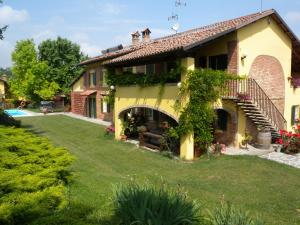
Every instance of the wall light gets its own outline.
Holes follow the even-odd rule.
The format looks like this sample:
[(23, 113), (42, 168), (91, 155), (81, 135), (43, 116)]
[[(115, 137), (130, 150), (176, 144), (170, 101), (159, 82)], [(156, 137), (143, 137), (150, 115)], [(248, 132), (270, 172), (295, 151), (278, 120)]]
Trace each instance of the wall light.
[(178, 82), (177, 85), (178, 88), (181, 88), (182, 84), (181, 82)]
[(247, 58), (247, 54), (242, 54), (241, 56), (241, 60), (243, 60)]

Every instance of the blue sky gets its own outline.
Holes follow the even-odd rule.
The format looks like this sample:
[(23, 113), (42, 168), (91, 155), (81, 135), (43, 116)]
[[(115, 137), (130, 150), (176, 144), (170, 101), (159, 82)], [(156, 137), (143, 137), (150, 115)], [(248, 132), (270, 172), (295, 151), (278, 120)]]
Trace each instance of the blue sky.
[[(83, 52), (91, 56), (99, 55), (102, 49), (121, 44), (129, 44), (131, 40), (130, 34), (134, 31), (143, 29), (149, 27), (152, 32), (152, 37), (159, 37), (174, 33), (170, 28), (176, 21), (168, 21), (168, 17), (173, 13), (179, 15), (178, 23), (180, 24), (180, 31), (198, 27), (226, 19), (229, 19), (259, 11), (260, 9), (260, 0), (211, 0), (207, 1), (199, 0), (180, 0), (186, 3), (186, 7), (175, 7), (175, 0), (74, 0), (4, 0), (4, 4), (0, 5), (0, 25), (9, 24), (9, 27), (5, 34), (5, 39), (0, 42), (0, 67), (12, 66), (10, 56), (14, 48), (16, 41), (28, 38), (33, 38), (37, 44), (46, 39), (51, 38), (53, 39), (59, 36), (67, 38), (77, 43), (81, 46)], [(263, 0), (263, 9), (275, 8), (296, 34), (300, 37), (300, 0)]]

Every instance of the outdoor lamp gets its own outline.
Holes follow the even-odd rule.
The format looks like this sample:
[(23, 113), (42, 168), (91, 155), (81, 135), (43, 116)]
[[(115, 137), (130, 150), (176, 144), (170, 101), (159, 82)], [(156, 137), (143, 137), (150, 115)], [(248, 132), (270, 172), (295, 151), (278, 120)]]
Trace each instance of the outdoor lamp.
[(177, 85), (178, 88), (181, 88), (182, 84), (181, 82), (178, 82)]
[(111, 85), (110, 88), (111, 90), (115, 90), (115, 86), (113, 85)]

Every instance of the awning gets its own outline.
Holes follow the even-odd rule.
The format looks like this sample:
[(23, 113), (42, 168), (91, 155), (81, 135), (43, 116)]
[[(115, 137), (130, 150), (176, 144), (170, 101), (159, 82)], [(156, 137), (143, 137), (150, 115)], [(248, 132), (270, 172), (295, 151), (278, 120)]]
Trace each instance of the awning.
[(82, 96), (88, 96), (95, 93), (96, 92), (98, 91), (96, 90), (89, 90), (85, 91), (79, 94)]

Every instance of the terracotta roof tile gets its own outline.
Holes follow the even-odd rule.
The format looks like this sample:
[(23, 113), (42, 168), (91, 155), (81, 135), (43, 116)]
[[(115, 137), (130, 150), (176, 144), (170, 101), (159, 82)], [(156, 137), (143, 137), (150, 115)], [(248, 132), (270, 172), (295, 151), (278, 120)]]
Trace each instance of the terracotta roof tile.
[(210, 40), (219, 35), (224, 33), (238, 29), (246, 25), (266, 16), (273, 14), (276, 11), (272, 9), (259, 13), (252, 14), (234, 19), (216, 23), (210, 25), (187, 31), (173, 35), (167, 36), (162, 38), (154, 39), (150, 42), (139, 45), (139, 47), (130, 51), (126, 53), (121, 56), (115, 57), (107, 61), (105, 64), (111, 64), (134, 60), (137, 59), (174, 51), (186, 48), (202, 41), (203, 42)]

